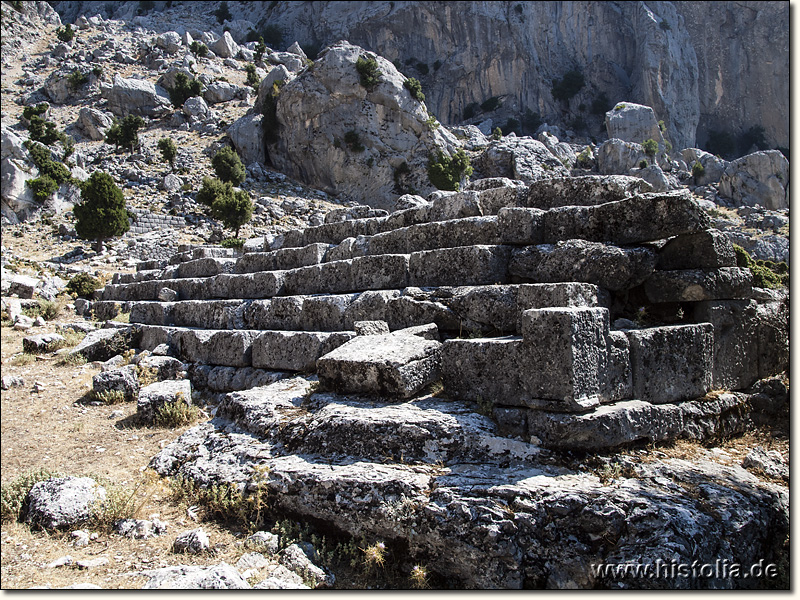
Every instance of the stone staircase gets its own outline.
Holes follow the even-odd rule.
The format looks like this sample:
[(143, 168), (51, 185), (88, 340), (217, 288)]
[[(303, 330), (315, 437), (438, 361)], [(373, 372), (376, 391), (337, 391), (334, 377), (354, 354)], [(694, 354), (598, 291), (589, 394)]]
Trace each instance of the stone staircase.
[[(135, 274), (119, 274), (99, 295), (96, 310), (122, 303), (142, 330), (140, 347), (150, 350), (165, 342), (180, 359), (193, 363), (198, 379), (208, 382), (213, 369), (225, 369), (227, 381), (273, 381), (293, 373), (318, 373), (323, 384), (338, 392), (401, 399), (410, 398), (441, 379), (444, 399), (475, 402), (492, 416), (502, 433), (551, 447), (606, 448), (638, 440), (712, 436), (748, 424), (746, 397), (728, 393), (701, 400), (711, 390), (742, 390), (788, 364), (788, 299), (753, 289), (750, 271), (738, 268), (731, 243), (710, 226), (710, 220), (688, 192), (648, 193), (639, 178), (591, 176), (550, 180), (527, 185), (503, 179), (479, 180), (460, 193), (437, 193), (427, 204), (387, 215), (336, 221), (265, 239), (262, 247), (238, 257), (206, 247), (183, 253), (167, 263), (143, 263)], [(639, 327), (630, 318), (661, 320), (659, 326)]]

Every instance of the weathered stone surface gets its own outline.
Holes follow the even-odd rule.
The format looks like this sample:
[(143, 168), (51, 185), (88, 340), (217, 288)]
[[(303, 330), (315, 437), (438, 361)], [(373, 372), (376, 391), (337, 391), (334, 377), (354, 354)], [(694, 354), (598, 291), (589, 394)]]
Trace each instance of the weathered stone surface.
[(89, 139), (96, 141), (103, 140), (107, 131), (113, 124), (113, 118), (108, 114), (96, 109), (89, 107), (82, 107), (79, 114), (78, 126)]
[(581, 240), (570, 240), (556, 243), (528, 247), (514, 250), (509, 263), (509, 274), (522, 280), (540, 283), (554, 283), (564, 281), (570, 281), (590, 283), (614, 291), (629, 289), (642, 283), (652, 274), (656, 261), (654, 253), (646, 248), (625, 248)]
[(749, 270), (736, 267), (725, 267), (708, 271), (698, 269), (667, 271), (656, 271), (645, 281), (645, 291), (649, 300), (655, 303), (733, 299), (749, 298), (752, 294), (752, 275)]
[(602, 175), (627, 175), (634, 169), (638, 167), (642, 160), (648, 160), (640, 143), (628, 142), (614, 138), (605, 141), (597, 148), (596, 155), (599, 173)]
[(684, 438), (701, 440), (719, 436), (735, 435), (748, 430), (752, 425), (747, 394), (724, 393), (710, 399), (693, 400), (674, 404), (653, 404), (639, 400), (629, 400), (599, 407), (585, 414), (569, 414), (540, 411), (527, 411), (528, 434), (537, 438), (547, 448), (591, 451), (606, 450), (639, 441), (655, 442), (669, 439)]
[(359, 336), (321, 357), (316, 364), (320, 379), (326, 386), (344, 393), (360, 393), (409, 398), (439, 378), (439, 355), (441, 344), (412, 335), (405, 334), (401, 331), (392, 334)]
[(53, 351), (54, 347), (65, 341), (64, 337), (56, 333), (47, 333), (45, 334), (40, 334), (23, 338), (23, 351), (32, 354), (40, 354)]
[(255, 331), (228, 331), (176, 329), (172, 336), (171, 345), (175, 350), (178, 357), (185, 361), (237, 367), (251, 366), (252, 346), (254, 340), (259, 333)]
[(377, 321), (358, 321), (354, 323), (354, 328), (356, 335), (381, 335), (390, 333), (389, 327), (386, 321), (379, 320)]
[(137, 404), (137, 412), (141, 420), (148, 423), (153, 422), (160, 408), (167, 404), (183, 403), (187, 405), (192, 405), (191, 383), (187, 380), (173, 380), (154, 383), (140, 389)]
[(631, 244), (664, 239), (672, 236), (702, 231), (710, 227), (710, 219), (687, 190), (661, 194), (649, 193), (613, 202), (587, 207), (563, 207), (550, 210), (544, 214), (544, 243), (550, 243), (574, 238), (618, 244)]
[[(443, 127), (432, 128), (427, 125), (428, 112), (424, 104), (413, 98), (403, 84), (405, 79), (389, 61), (361, 48), (342, 41), (334, 44), (315, 60), (314, 69), (306, 69), (282, 88), (277, 100), (277, 115), (280, 139), (270, 150), (270, 159), (282, 171), (320, 189), (380, 208), (391, 208), (391, 201), (395, 196), (395, 172), (404, 162), (410, 171), (402, 176), (403, 184), (425, 194), (433, 190), (426, 173), (429, 154), (436, 151), (452, 154), (457, 146), (456, 138)], [(361, 86), (355, 62), (364, 55), (376, 59), (381, 73), (380, 81), (372, 91)], [(351, 129), (358, 134), (363, 151), (356, 152), (341, 142)], [(373, 164), (367, 162), (370, 157), (376, 158)], [(313, 128), (306, 127), (309, 122), (314, 122)]]
[(712, 384), (715, 389), (741, 390), (751, 385), (759, 378), (758, 360), (753, 358), (758, 356), (758, 315), (755, 300), (731, 300), (729, 301), (709, 301), (699, 302), (694, 309), (694, 320), (698, 322), (710, 322), (714, 328), (714, 342)]
[(630, 356), (633, 380), (633, 390), (634, 398), (657, 404), (661, 404), (702, 397), (711, 389), (713, 365), (713, 326), (706, 324), (668, 326), (626, 331), (630, 344)]
[(765, 378), (780, 373), (789, 368), (789, 326), (790, 322), (789, 299), (788, 294), (779, 294), (777, 299), (758, 306), (759, 327), (758, 332), (758, 356), (759, 378)]
[(522, 181), (528, 183), (552, 177), (563, 177), (568, 175), (568, 171), (557, 157), (553, 155), (542, 142), (529, 138), (505, 137), (501, 140), (492, 142), (489, 146), (475, 161), (476, 165), (486, 177), (492, 178), (499, 177), (504, 177)]
[(247, 254), (236, 261), (235, 273), (248, 273), (261, 271), (282, 270), (292, 269), (322, 263), (332, 244), (311, 244), (307, 246), (296, 248), (287, 248), (271, 252), (256, 252)]
[(282, 551), (280, 555), (280, 560), (282, 564), (292, 571), (303, 576), (306, 581), (310, 581), (315, 588), (331, 588), (335, 583), (335, 576), (331, 573), (326, 571), (314, 564), (299, 545), (295, 544), (291, 544)]
[(182, 372), (186, 370), (187, 365), (179, 360), (169, 356), (148, 356), (139, 361), (138, 365), (141, 369), (151, 372), (160, 381), (180, 378)]
[(779, 150), (768, 150), (750, 154), (728, 163), (723, 174), (720, 178), (718, 192), (721, 196), (732, 199), (736, 206), (754, 206), (758, 204), (770, 210), (775, 210), (789, 207), (788, 193), (789, 177), (789, 162)]
[(526, 200), (524, 205), (531, 208), (549, 209), (561, 206), (590, 206), (624, 199), (635, 195), (652, 191), (649, 185), (640, 178), (621, 175), (604, 176), (600, 175), (589, 175), (577, 177), (561, 177), (542, 180), (532, 183), (529, 188)]
[(722, 267), (736, 267), (736, 256), (729, 238), (719, 231), (714, 229), (710, 229), (702, 232), (677, 236), (669, 241), (658, 253), (657, 267), (661, 270), (700, 269), (714, 269)]
[(197, 554), (209, 550), (210, 546), (208, 535), (201, 527), (194, 530), (188, 531), (181, 534), (176, 538), (173, 544), (173, 551), (177, 553), (182, 552), (193, 554)]
[(605, 124), (609, 140), (614, 138), (629, 142), (642, 143), (648, 139), (652, 139), (659, 143), (660, 149), (664, 151), (664, 139), (653, 110), (651, 107), (625, 101), (619, 103), (611, 110), (605, 113)]
[(226, 394), (219, 406), (217, 415), (231, 420), (245, 430), (272, 439), (275, 435), (274, 431), (287, 417), (297, 413), (313, 389), (311, 380), (300, 377), (294, 377), (263, 386), (255, 387), (247, 390)]
[(147, 80), (141, 79), (125, 79), (119, 75), (115, 75), (113, 85), (106, 87), (101, 86), (101, 92), (108, 101), (108, 108), (111, 112), (120, 117), (132, 114), (150, 117), (159, 117), (170, 111), (171, 105), (167, 92), (162, 88)]
[(212, 43), (208, 45), (209, 49), (221, 58), (233, 58), (239, 51), (239, 46), (233, 39), (229, 31), (225, 31), (222, 36)]
[(414, 225), (382, 233), (366, 238), (366, 254), (374, 255), (385, 254), (404, 254), (441, 248), (480, 245), (493, 245), (499, 243), (497, 217), (482, 217), (478, 216)]
[(187, 371), (194, 388), (205, 388), (213, 392), (225, 393), (250, 389), (256, 387), (267, 385), (283, 378), (285, 373), (247, 367), (240, 368), (205, 365), (189, 365)]
[(788, 466), (779, 452), (775, 450), (769, 451), (759, 446), (750, 451), (743, 461), (742, 466), (758, 473), (765, 475), (774, 479), (782, 479), (788, 482), (790, 473)]
[(280, 370), (313, 372), (316, 368), (317, 360), (322, 356), (332, 351), (355, 336), (355, 332), (332, 332), (282, 331), (266, 331), (259, 334), (253, 341), (252, 355), (253, 367)]
[[(725, 171), (728, 162), (710, 153), (697, 148), (686, 148), (681, 151), (681, 157), (688, 167), (689, 171), (693, 173), (693, 183), (700, 186), (718, 182)], [(695, 163), (699, 163), (703, 168), (703, 174), (699, 176), (694, 176), (693, 168)]]
[(249, 164), (255, 162), (261, 164), (266, 163), (265, 142), (262, 123), (263, 119), (262, 113), (258, 112), (246, 115), (229, 125), (226, 131), (234, 147), (244, 163)]
[(208, 567), (198, 566), (185, 566), (167, 567), (160, 569), (142, 571), (139, 573), (150, 578), (141, 589), (173, 589), (177, 590), (196, 589), (252, 589), (235, 568), (223, 562), (218, 565)]
[(543, 242), (544, 234), (544, 210), (519, 207), (500, 208), (497, 225), (499, 231), (500, 239), (503, 244), (522, 245), (539, 244)]
[(414, 253), (410, 255), (409, 266), (409, 284), (422, 287), (426, 286), (502, 284), (508, 282), (508, 264), (510, 249), (502, 246), (473, 246), (471, 247), (448, 248)]
[(28, 495), (28, 509), (26, 517), (26, 522), (50, 529), (72, 527), (86, 521), (93, 515), (98, 502), (104, 500), (106, 496), (106, 490), (90, 478), (64, 477), (66, 478), (54, 478), (34, 484)]
[(137, 539), (146, 539), (166, 533), (168, 527), (166, 523), (157, 518), (150, 520), (127, 518), (129, 519), (122, 519), (114, 524), (115, 531), (125, 537)]
[(98, 397), (102, 398), (110, 392), (117, 392), (122, 393), (125, 401), (132, 401), (137, 399), (140, 387), (137, 376), (136, 365), (127, 365), (121, 368), (99, 373), (93, 376), (92, 381), (92, 386), (93, 390)]
[(83, 340), (68, 352), (70, 356), (82, 355), (89, 361), (104, 361), (132, 347), (136, 347), (141, 336), (141, 330), (135, 326), (106, 329), (99, 329), (89, 332)]

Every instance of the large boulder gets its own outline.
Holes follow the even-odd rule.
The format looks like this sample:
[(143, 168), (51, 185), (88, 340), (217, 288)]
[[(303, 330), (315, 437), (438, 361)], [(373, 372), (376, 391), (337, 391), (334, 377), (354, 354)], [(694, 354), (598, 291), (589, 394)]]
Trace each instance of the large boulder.
[(597, 148), (596, 155), (599, 173), (605, 175), (627, 175), (631, 173), (631, 170), (637, 168), (642, 161), (647, 159), (646, 155), (640, 143), (629, 142), (615, 138), (606, 141)]
[(230, 33), (226, 31), (218, 40), (208, 45), (209, 49), (221, 58), (233, 58), (239, 51), (239, 46), (234, 40)]
[(507, 177), (528, 183), (553, 177), (561, 177), (568, 176), (569, 172), (559, 158), (551, 152), (545, 144), (531, 138), (518, 138), (513, 135), (494, 142), (476, 160), (476, 165), (484, 177)]
[(697, 148), (687, 148), (681, 151), (681, 157), (691, 172), (695, 163), (699, 163), (703, 167), (703, 171), (702, 175), (695, 176), (694, 181), (695, 185), (705, 185), (718, 182), (728, 166), (728, 162), (710, 153)]
[(96, 141), (103, 140), (107, 131), (113, 124), (113, 117), (102, 111), (89, 107), (82, 107), (79, 114), (78, 125), (79, 129), (90, 139)]
[(41, 206), (34, 199), (32, 189), (27, 186), (27, 180), (35, 178), (38, 174), (38, 169), (22, 161), (5, 156), (0, 164), (0, 196), (2, 200), (2, 216), (15, 224), (25, 220)]
[(721, 196), (733, 200), (736, 206), (754, 206), (758, 204), (770, 210), (789, 208), (788, 186), (789, 182), (789, 162), (779, 150), (769, 150), (750, 154), (730, 162), (720, 178), (718, 192)]
[(171, 108), (171, 103), (165, 90), (149, 81), (140, 79), (126, 79), (116, 74), (112, 86), (101, 86), (101, 93), (108, 101), (108, 109), (116, 115), (122, 117), (132, 114), (151, 117), (164, 116)]
[(662, 152), (665, 148), (664, 139), (652, 108), (638, 104), (627, 102), (617, 103), (614, 108), (605, 114), (605, 124), (609, 139), (618, 139), (628, 142), (634, 142), (640, 144), (647, 140), (652, 139), (659, 143), (659, 148)]
[[(404, 86), (406, 79), (388, 60), (346, 42), (337, 42), (318, 57), (314, 65), (283, 86), (277, 100), (278, 141), (268, 147), (270, 161), (282, 172), (328, 192), (379, 208), (389, 208), (392, 200), (402, 194), (395, 179), (401, 174), (404, 186), (425, 195), (435, 190), (426, 176), (429, 156), (442, 152), (451, 155), (458, 145), (455, 137), (438, 124), (428, 121), (431, 117), (424, 103), (416, 100)], [(356, 63), (362, 56), (376, 61), (380, 74), (380, 81), (370, 90), (361, 85)]]

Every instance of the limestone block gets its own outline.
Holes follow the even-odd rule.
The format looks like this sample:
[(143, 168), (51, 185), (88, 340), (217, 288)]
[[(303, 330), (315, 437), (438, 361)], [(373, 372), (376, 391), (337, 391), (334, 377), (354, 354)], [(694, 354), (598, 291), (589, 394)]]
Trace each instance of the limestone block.
[(398, 290), (371, 290), (361, 293), (347, 309), (345, 315), (345, 327), (350, 328), (351, 324), (357, 321), (380, 320), (387, 320), (387, 308), (391, 300), (400, 296), (401, 292)]
[(606, 308), (545, 308), (524, 311), (522, 319), (522, 336), (525, 343), (529, 368), (523, 369), (521, 375), (527, 392), (533, 397), (563, 403), (565, 410), (578, 410), (596, 405), (603, 393), (601, 375), (607, 364), (607, 339), (609, 331), (609, 314)]
[(344, 318), (347, 310), (359, 294), (338, 294), (313, 297), (307, 297), (303, 300), (302, 309), (299, 325), (299, 329), (307, 331), (334, 331), (347, 329)]
[(703, 269), (708, 270), (723, 267), (737, 267), (736, 256), (730, 238), (720, 231), (715, 229), (710, 229), (699, 233), (680, 235), (668, 241), (666, 245), (658, 252), (657, 269), (662, 270)]
[(431, 204), (427, 204), (420, 206), (407, 209), (395, 212), (388, 216), (382, 226), (382, 231), (389, 231), (417, 224), (429, 222), (431, 220), (430, 216)]
[(655, 264), (655, 254), (647, 248), (622, 248), (605, 244), (576, 239), (556, 243), (533, 246), (513, 250), (509, 266), (509, 274), (529, 281), (547, 283), (570, 281), (590, 283), (614, 291), (629, 289), (643, 283), (653, 271)]
[(259, 332), (255, 331), (238, 331), (177, 329), (172, 336), (172, 345), (176, 350), (178, 357), (185, 361), (227, 366), (233, 366), (240, 367), (251, 366), (252, 345)]
[(409, 267), (410, 259), (408, 254), (393, 254), (391, 255), (367, 256), (352, 259), (353, 282), (351, 290), (357, 291), (404, 288), (409, 284)]
[(206, 329), (228, 329), (229, 319), (225, 309), (238, 305), (238, 301), (192, 300), (175, 303), (172, 310), (173, 322), (176, 326), (185, 327), (194, 327)]
[(137, 399), (140, 386), (137, 377), (135, 365), (127, 365), (121, 368), (99, 373), (93, 376), (92, 381), (92, 390), (101, 398), (110, 391), (122, 393), (125, 401), (131, 401)]
[(23, 351), (30, 354), (41, 354), (53, 351), (54, 347), (60, 343), (66, 341), (62, 335), (55, 333), (46, 333), (32, 336), (23, 337)]
[(449, 248), (411, 253), (409, 264), (409, 284), (420, 287), (452, 285), (475, 285), (508, 283), (508, 264), (510, 249), (502, 246), (473, 246), (467, 247)]
[(483, 214), (481, 209), (480, 196), (478, 192), (474, 191), (465, 191), (437, 198), (433, 202), (429, 214), (430, 221), (443, 221), (468, 217), (479, 216)]
[(563, 177), (539, 180), (530, 185), (524, 206), (546, 210), (552, 208), (564, 206), (591, 206), (621, 200), (639, 194), (651, 191), (651, 186), (640, 178), (621, 175), (589, 175), (577, 177)]
[(330, 352), (355, 336), (355, 332), (333, 332), (279, 331), (265, 331), (258, 335), (253, 344), (253, 367), (258, 368), (292, 371), (312, 372), (316, 370), (317, 360), (322, 356)]
[(385, 395), (404, 398), (410, 398), (427, 386), (439, 379), (440, 373), (439, 365), (440, 343), (413, 335), (396, 333), (380, 335), (358, 336), (319, 359), (317, 366), (320, 379), (324, 384), (340, 392)]
[(749, 269), (734, 267), (725, 267), (709, 271), (699, 269), (667, 271), (656, 271), (645, 281), (645, 291), (649, 301), (654, 303), (714, 300), (749, 298), (752, 294), (752, 275)]
[(780, 373), (789, 368), (789, 319), (790, 315), (788, 294), (778, 300), (758, 305), (759, 326), (758, 331), (758, 355), (759, 379)]
[(502, 208), (525, 205), (524, 199), (527, 195), (528, 190), (528, 186), (522, 182), (504, 178), (493, 178), (491, 179), (478, 180), (478, 182), (495, 182), (499, 185), (495, 187), (489, 187), (482, 189), (473, 188), (472, 183), (468, 187), (468, 189), (476, 189), (479, 193), (479, 202), (482, 215), (497, 215)]
[(498, 216), (498, 226), (501, 242), (505, 244), (522, 245), (539, 244), (543, 242), (544, 234), (544, 211), (534, 208), (509, 207), (500, 209)]
[(191, 385), (189, 380), (170, 380), (151, 384), (139, 390), (137, 406), (137, 413), (142, 421), (149, 423), (154, 420), (160, 408), (167, 404), (183, 403), (187, 405), (192, 405)]
[(184, 262), (178, 265), (175, 276), (177, 278), (191, 278), (208, 277), (224, 273), (231, 272), (236, 261), (235, 259), (212, 258), (203, 258)]
[(630, 343), (630, 354), (633, 383), (633, 397), (655, 404), (661, 404), (702, 397), (711, 389), (713, 365), (713, 326), (707, 323), (689, 325), (667, 326), (625, 331)]
[(554, 243), (561, 240), (579, 239), (623, 245), (663, 239), (677, 235), (702, 231), (710, 227), (710, 218), (687, 190), (667, 193), (648, 193), (617, 201), (588, 207), (567, 206), (548, 210), (544, 216), (544, 243)]
[(434, 323), (442, 329), (451, 330), (457, 330), (459, 325), (458, 317), (446, 306), (438, 302), (418, 299), (404, 295), (388, 301), (385, 313), (385, 319), (389, 324), (390, 329), (395, 330), (430, 323)]
[(747, 388), (759, 378), (758, 363), (758, 315), (756, 302), (750, 300), (731, 300), (727, 301), (706, 301), (697, 303), (693, 312), (694, 321), (711, 323), (714, 329), (712, 386), (718, 389), (738, 390)]
[(356, 335), (381, 335), (390, 333), (389, 324), (385, 321), (378, 320), (376, 321), (358, 321), (354, 323), (354, 328)]
[(97, 505), (106, 498), (106, 490), (91, 478), (66, 477), (49, 479), (34, 484), (27, 496), (28, 506), (26, 522), (39, 525), (47, 529), (73, 527), (87, 520), (94, 515)]

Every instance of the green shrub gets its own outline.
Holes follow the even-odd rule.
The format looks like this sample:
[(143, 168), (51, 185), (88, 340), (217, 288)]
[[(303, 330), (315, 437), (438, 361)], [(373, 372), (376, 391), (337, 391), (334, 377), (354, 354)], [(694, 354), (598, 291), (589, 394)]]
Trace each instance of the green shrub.
[(102, 287), (101, 281), (87, 273), (77, 273), (66, 285), (66, 289), (68, 293), (74, 297), (78, 297), (88, 299), (92, 299), (94, 292)]
[(543, 122), (541, 115), (537, 112), (533, 112), (528, 107), (522, 117), (522, 125), (524, 126), (525, 130), (532, 133), (536, 131)]
[(282, 28), (275, 24), (268, 24), (263, 31), (263, 38), (266, 44), (273, 48), (278, 48), (282, 45), (284, 36)]
[(19, 520), (24, 516), (27, 508), (28, 493), (35, 484), (59, 476), (59, 474), (48, 471), (44, 469), (39, 469), (26, 472), (4, 485), (0, 489), (0, 519), (3, 522), (11, 522)]
[(267, 48), (263, 36), (259, 36), (254, 52), (254, 59), (256, 63), (262, 63), (263, 55)]
[(215, 178), (204, 177), (202, 181), (202, 187), (198, 192), (196, 198), (197, 202), (209, 207), (213, 204), (216, 199), (228, 193), (232, 193), (232, 185)]
[(404, 81), (404, 87), (409, 90), (410, 93), (413, 98), (423, 103), (426, 97), (422, 91), (421, 83), (417, 79), (413, 78), (409, 78)]
[(646, 159), (642, 159), (639, 163), (639, 165), (638, 165), (640, 169), (644, 169), (648, 167), (649, 165), (648, 161)]
[(67, 43), (73, 40), (75, 36), (75, 32), (72, 28), (71, 24), (67, 23), (66, 26), (58, 28), (56, 31), (56, 36), (59, 41)]
[(106, 143), (113, 144), (118, 148), (128, 149), (132, 151), (139, 146), (138, 130), (144, 126), (145, 122), (142, 117), (135, 115), (127, 115), (121, 122), (115, 121), (113, 125), (107, 130), (105, 139)]
[(497, 109), (500, 105), (500, 100), (498, 96), (494, 96), (481, 103), (480, 107), (483, 112), (491, 112)]
[(30, 133), (30, 140), (36, 141), (46, 145), (50, 145), (58, 141), (60, 137), (55, 124), (38, 115), (32, 115), (29, 120), (28, 129)]
[(658, 151), (658, 142), (653, 139), (649, 139), (643, 142), (642, 146), (645, 152), (649, 156), (654, 157)]
[(503, 130), (499, 127), (497, 127), (493, 130), (492, 135), (492, 139), (494, 140), (498, 140), (502, 139), (503, 135)]
[(190, 49), (192, 53), (199, 57), (204, 57), (208, 55), (208, 47), (203, 43), (196, 40), (190, 44)]
[(252, 218), (253, 208), (253, 204), (247, 192), (243, 190), (234, 191), (229, 195), (225, 195), (215, 201), (211, 206), (211, 213), (213, 217), (219, 219), (225, 227), (234, 230), (234, 237), (238, 238), (241, 226), (245, 225)]
[(27, 140), (24, 144), (30, 155), (32, 160), (39, 170), (40, 177), (48, 177), (60, 185), (71, 180), (71, 174), (69, 170), (63, 163), (53, 160), (51, 152), (47, 147), (39, 143)]
[(42, 102), (34, 106), (26, 106), (23, 111), (22, 115), (24, 119), (29, 121), (34, 115), (39, 116), (43, 115), (48, 111), (50, 107), (47, 102)]
[(176, 402), (166, 402), (157, 409), (154, 418), (154, 423), (159, 426), (168, 428), (181, 426), (191, 424), (199, 418), (200, 414), (200, 410), (196, 405), (188, 403), (179, 398)]
[(354, 130), (350, 130), (345, 133), (344, 137), (344, 141), (351, 150), (355, 152), (363, 152), (366, 148), (361, 144), (359, 134)]
[(585, 81), (583, 74), (578, 69), (572, 69), (566, 73), (561, 79), (554, 81), (551, 90), (554, 99), (562, 101), (568, 101), (576, 95), (583, 88)]
[(122, 235), (130, 229), (129, 216), (122, 191), (115, 183), (112, 177), (103, 171), (95, 171), (90, 178), (81, 184), (81, 203), (74, 206), (73, 211), (76, 221), (75, 225), (78, 236), (87, 240), (95, 240), (98, 253), (102, 251), (104, 239)]
[(53, 194), (58, 190), (59, 186), (52, 178), (47, 175), (43, 175), (37, 178), (27, 180), (27, 185), (33, 190), (34, 198), (39, 202), (43, 203)]
[(73, 91), (76, 90), (86, 83), (88, 83), (89, 79), (87, 75), (79, 70), (80, 69), (76, 69), (71, 72), (67, 78), (69, 84)]
[(359, 74), (361, 85), (369, 91), (372, 91), (377, 85), (380, 82), (381, 74), (380, 68), (376, 59), (366, 56), (360, 56), (356, 63), (356, 68)]
[(789, 283), (789, 269), (785, 262), (776, 263), (772, 261), (766, 261), (762, 260), (754, 261), (746, 250), (739, 246), (734, 244), (734, 249), (737, 261), (737, 266), (741, 268), (748, 268), (751, 272), (753, 276), (753, 286), (763, 288), (773, 288), (788, 287)]
[(224, 23), (227, 19), (229, 22), (232, 18), (227, 2), (223, 0), (220, 4), (218, 8), (214, 13), (216, 15), (217, 19), (220, 24)]
[(445, 190), (458, 191), (462, 179), (467, 178), (472, 174), (473, 170), (470, 164), (470, 160), (463, 149), (460, 149), (450, 158), (440, 151), (437, 157), (432, 157), (429, 161), (428, 170), (428, 174), (431, 184), (441, 190)]
[(229, 146), (225, 146), (219, 150), (212, 160), (212, 165), (218, 178), (224, 182), (229, 182), (236, 186), (242, 183), (246, 177), (246, 170), (239, 156), (233, 148)]
[(697, 160), (692, 166), (692, 175), (696, 181), (697, 180), (705, 175), (705, 167)]
[(221, 241), (220, 245), (225, 248), (232, 248), (241, 249), (246, 241), (241, 238), (226, 238)]
[(177, 146), (171, 138), (161, 138), (158, 142), (157, 146), (161, 154), (164, 161), (170, 164), (171, 169), (174, 169), (174, 161), (177, 155)]
[(186, 73), (180, 72), (175, 75), (175, 87), (167, 89), (172, 103), (175, 108), (180, 108), (188, 98), (201, 95), (202, 83), (198, 79), (190, 78)]
[(521, 132), (521, 125), (520, 121), (514, 118), (509, 118), (506, 123), (502, 128), (503, 135), (508, 135), (513, 132), (519, 135)]
[(245, 66), (245, 70), (247, 74), (246, 81), (247, 84), (257, 90), (260, 84), (260, 80), (256, 72), (256, 67), (253, 63), (249, 63)]

